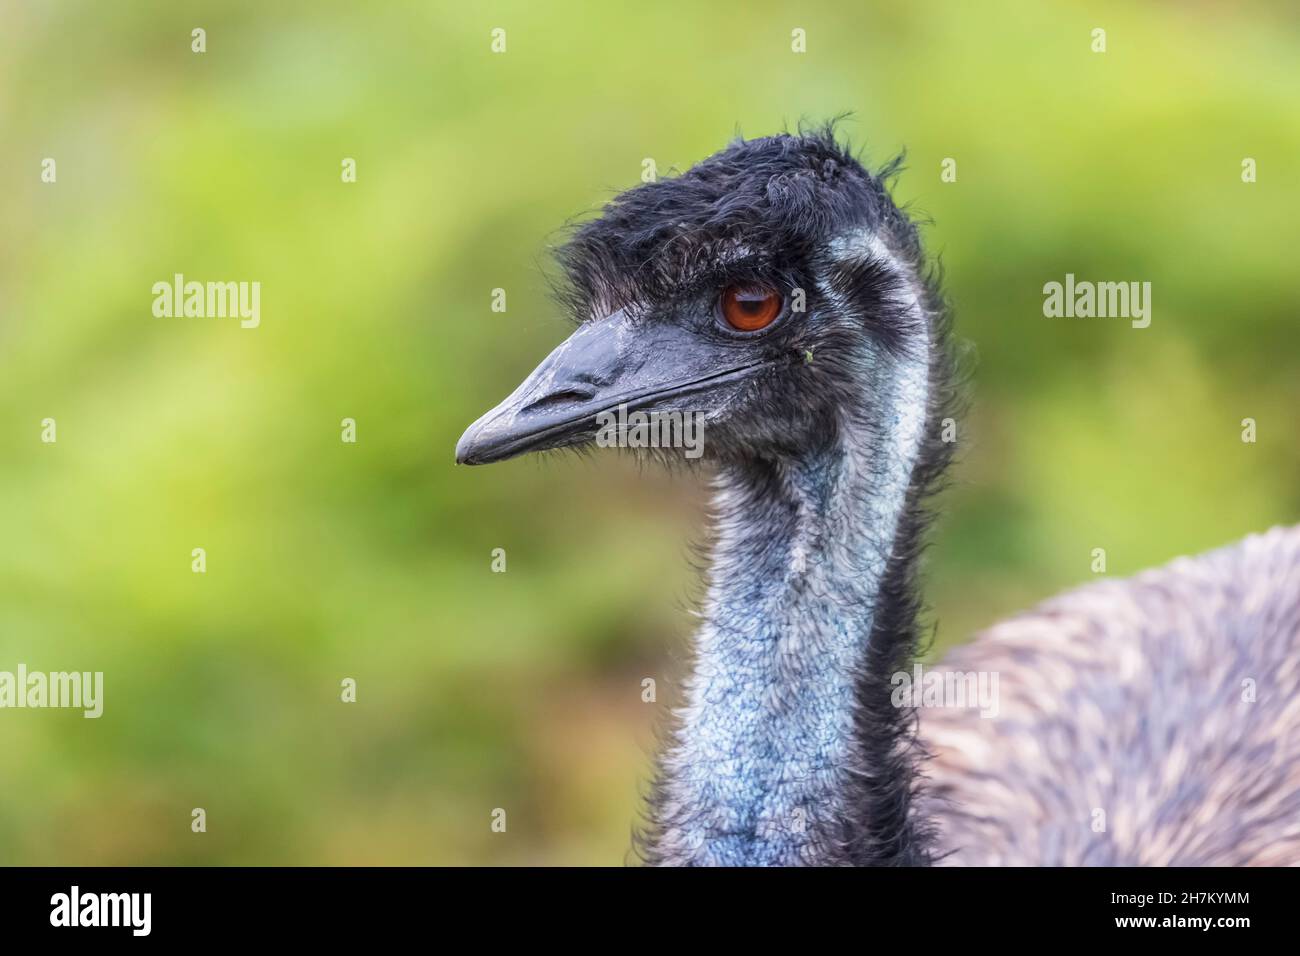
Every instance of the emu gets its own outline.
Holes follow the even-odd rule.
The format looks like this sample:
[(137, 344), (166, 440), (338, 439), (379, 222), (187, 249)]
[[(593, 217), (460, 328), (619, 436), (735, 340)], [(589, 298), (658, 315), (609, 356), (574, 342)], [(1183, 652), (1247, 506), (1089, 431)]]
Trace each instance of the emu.
[(592, 444), (596, 416), (617, 408), (702, 415), (715, 518), (710, 570), (692, 662), (657, 770), (636, 850), (647, 863), (679, 865), (1174, 864), (1300, 863), (1300, 529), (1281, 529), (1123, 581), (1107, 580), (1070, 592), (985, 632), (947, 658), (952, 671), (1000, 676), (997, 717), (985, 720), (972, 708), (930, 708), (894, 698), (893, 678), (913, 671), (920, 633), (919, 562), (930, 505), (954, 445), (941, 439), (942, 423), (958, 413), (947, 307), (915, 227), (887, 191), (898, 161), (869, 174), (828, 127), (733, 143), (676, 178), (637, 186), (610, 201), (600, 217), (577, 225), (559, 255), (565, 276), (560, 297), (579, 325), (509, 397), (470, 426), (457, 445), (457, 462), (480, 465), (528, 452)]

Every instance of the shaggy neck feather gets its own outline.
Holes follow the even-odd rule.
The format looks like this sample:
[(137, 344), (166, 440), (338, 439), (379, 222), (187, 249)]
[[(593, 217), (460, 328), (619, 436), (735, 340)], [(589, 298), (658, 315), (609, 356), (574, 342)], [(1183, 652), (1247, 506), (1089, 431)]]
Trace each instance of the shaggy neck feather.
[(879, 351), (863, 357), (858, 413), (844, 416), (834, 438), (797, 460), (737, 465), (720, 473), (715, 501), (718, 525), (710, 587), (676, 742), (664, 757), (654, 856), (663, 862), (733, 865), (782, 865), (826, 862), (842, 830), (850, 775), (865, 772), (855, 745), (856, 694), (910, 488), (925, 425), (927, 370), (925, 357), (901, 357)]

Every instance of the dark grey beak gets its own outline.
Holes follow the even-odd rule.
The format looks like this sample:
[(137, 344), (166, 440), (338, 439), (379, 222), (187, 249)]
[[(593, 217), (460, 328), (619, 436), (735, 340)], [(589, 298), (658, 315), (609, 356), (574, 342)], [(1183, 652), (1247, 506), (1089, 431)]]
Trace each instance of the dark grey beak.
[(605, 412), (648, 410), (711, 412), (713, 405), (699, 406), (702, 394), (749, 377), (763, 365), (744, 349), (721, 347), (674, 323), (633, 321), (622, 309), (601, 320), (585, 323), (559, 346), (505, 400), (473, 423), (459, 440), (455, 453), (458, 464), (486, 464), (528, 452), (582, 444), (595, 438), (598, 414)]

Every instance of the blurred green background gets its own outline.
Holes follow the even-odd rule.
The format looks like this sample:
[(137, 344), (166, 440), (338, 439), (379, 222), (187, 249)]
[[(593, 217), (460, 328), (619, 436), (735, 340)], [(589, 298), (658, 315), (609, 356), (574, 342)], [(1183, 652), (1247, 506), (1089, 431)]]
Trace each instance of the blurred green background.
[[(0, 27), (0, 669), (104, 670), (105, 716), (96, 722), (71, 711), (0, 711), (0, 862), (31, 864), (622, 863), (660, 716), (688, 630), (692, 576), (683, 559), (704, 514), (697, 482), (642, 472), (615, 453), (455, 468), (454, 440), (565, 334), (541, 274), (559, 226), (638, 181), (645, 158), (682, 170), (729, 140), (854, 110), (843, 129), (874, 163), (909, 150), (897, 196), (928, 218), (927, 245), (944, 259), (959, 332), (979, 356), (966, 446), (929, 561), (940, 648), (1059, 589), (1090, 579), (1091, 548), (1107, 548), (1110, 574), (1124, 574), (1300, 517), (1300, 335), (1296, 299), (1300, 196), (1300, 16), (1293, 4), (1135, 3), (530, 3), (2, 3)], [(243, 331), (233, 320), (154, 318), (151, 285), (180, 272), (193, 279), (261, 281), (261, 328)], [(1043, 318), (1041, 286), (1070, 272), (1082, 279), (1151, 281), (1154, 321)], [(641, 702), (642, 678), (659, 680), (659, 704)], [(339, 702), (342, 678), (358, 680), (358, 703)], [(208, 833), (190, 832), (192, 807), (207, 809)], [(1241, 443), (1242, 418), (1258, 420), (1258, 443)], [(192, 548), (207, 549), (208, 573), (191, 573)], [(42, 158), (57, 159), (57, 183), (40, 182)], [(1258, 183), (1241, 182), (1242, 158), (1258, 161)], [(357, 159), (357, 183), (341, 183), (342, 158)], [(42, 419), (57, 419), (57, 444), (41, 443)], [(508, 312), (491, 312), (491, 289), (507, 289)], [(340, 441), (342, 418), (357, 420), (357, 444)], [(506, 549), (508, 572), (491, 573), (491, 549)], [(191, 53), (192, 28), (207, 30), (207, 53)], [(940, 182), (943, 158), (957, 159), (958, 181)], [(1107, 29), (1107, 53), (1092, 53), (1092, 28)], [(807, 30), (807, 53), (790, 52), (793, 28)], [(490, 52), (492, 28), (506, 29), (506, 53)], [(507, 833), (490, 831), (493, 808), (507, 810)]]

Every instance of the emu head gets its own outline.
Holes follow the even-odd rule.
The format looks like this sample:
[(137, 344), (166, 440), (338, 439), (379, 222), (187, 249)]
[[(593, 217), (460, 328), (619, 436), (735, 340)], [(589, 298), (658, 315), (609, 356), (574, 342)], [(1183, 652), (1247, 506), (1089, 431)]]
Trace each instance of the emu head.
[(890, 200), (881, 178), (868, 174), (828, 130), (735, 142), (676, 178), (636, 186), (609, 202), (601, 217), (579, 226), (559, 255), (567, 279), (561, 296), (579, 325), (508, 398), (469, 427), (456, 446), (458, 463), (485, 464), (531, 451), (584, 445), (595, 441), (602, 412), (682, 413), (701, 423), (704, 457), (727, 463), (797, 456), (834, 439), (846, 412), (872, 421), (871, 371), (909, 353), (925, 361), (927, 289), (918, 279), (920, 251), (914, 228)]

